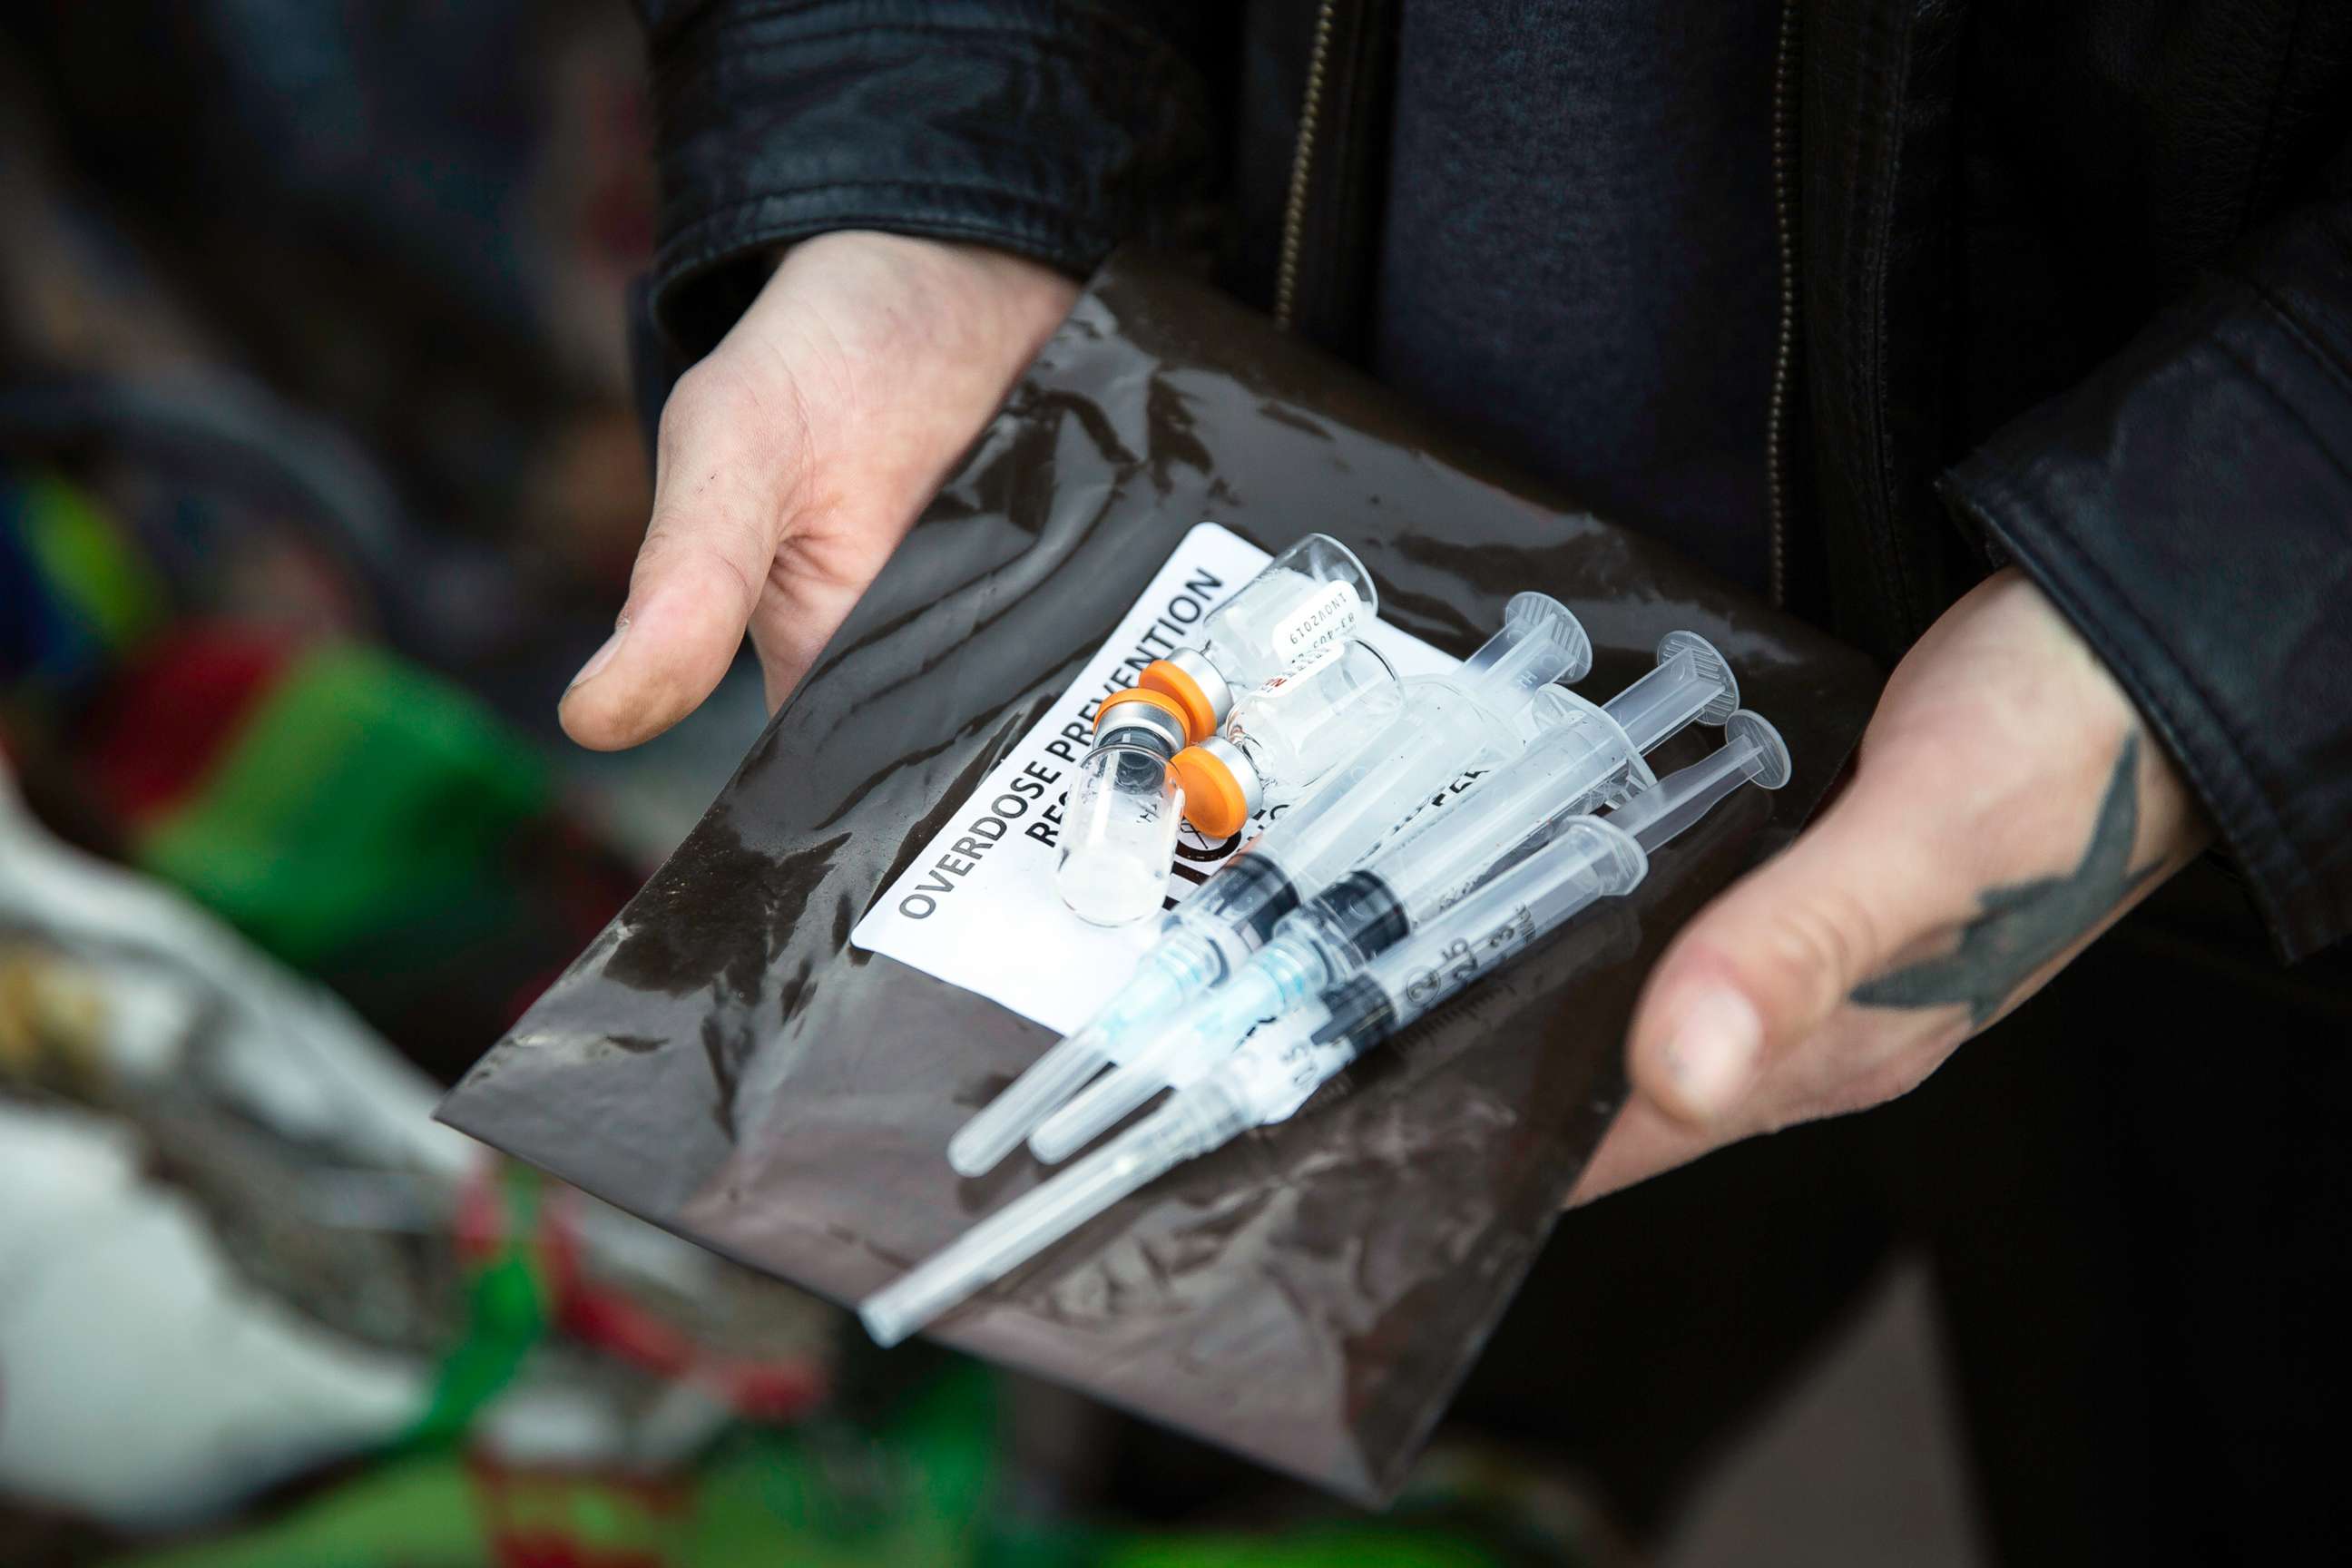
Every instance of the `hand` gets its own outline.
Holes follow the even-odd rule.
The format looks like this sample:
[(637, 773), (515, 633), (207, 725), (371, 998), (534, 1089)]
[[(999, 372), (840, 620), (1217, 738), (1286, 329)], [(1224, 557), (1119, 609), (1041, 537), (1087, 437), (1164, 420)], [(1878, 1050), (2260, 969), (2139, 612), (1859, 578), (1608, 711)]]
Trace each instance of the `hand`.
[(632, 746), (663, 731), (698, 706), (723, 677), (749, 627), (772, 710), (788, 696), (1076, 298), (1076, 285), (1044, 266), (982, 247), (846, 231), (794, 245), (741, 321), (673, 390), (660, 419), (652, 518), (614, 635), (581, 670), (561, 701), (561, 722), (573, 741), (601, 751)]
[(1886, 1101), (1916, 1087), (1959, 1045), (2040, 987), (2088, 942), (2201, 847), (2209, 834), (2168, 757), (2147, 733), (2128, 699), (2036, 587), (2014, 568), (1997, 574), (1954, 605), (1900, 663), (1882, 697), (1844, 794), (1787, 849), (1714, 900), (1673, 942), (1645, 986), (1628, 1041), (1632, 1096), (1580, 1181), (1571, 1203), (1600, 1196), (1747, 1136)]

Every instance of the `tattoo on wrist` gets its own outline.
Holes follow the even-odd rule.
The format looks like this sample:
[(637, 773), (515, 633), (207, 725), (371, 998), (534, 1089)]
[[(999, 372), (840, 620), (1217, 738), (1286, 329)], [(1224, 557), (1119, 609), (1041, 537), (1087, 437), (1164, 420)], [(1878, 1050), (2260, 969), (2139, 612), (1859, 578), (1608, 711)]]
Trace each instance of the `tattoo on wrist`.
[(1980, 913), (1962, 927), (1958, 945), (1948, 953), (1905, 966), (1856, 987), (1850, 999), (1864, 1005), (1916, 1008), (1953, 1005), (1968, 1006), (1971, 1029), (1982, 1026), (1997, 1015), (2020, 984), (2094, 927), (2158, 869), (2158, 862), (2132, 871), (2130, 860), (2137, 831), (2139, 737), (2135, 731), (2123, 744), (2082, 859), (2070, 873), (1987, 889), (1979, 894)]

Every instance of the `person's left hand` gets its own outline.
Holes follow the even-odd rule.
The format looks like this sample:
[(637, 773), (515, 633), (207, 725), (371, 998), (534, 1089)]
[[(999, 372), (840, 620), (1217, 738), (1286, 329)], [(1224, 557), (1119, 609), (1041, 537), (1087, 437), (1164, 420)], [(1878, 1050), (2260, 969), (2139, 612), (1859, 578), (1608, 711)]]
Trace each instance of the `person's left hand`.
[(2120, 688), (2036, 586), (2013, 568), (1995, 575), (1951, 607), (1896, 668), (1864, 738), (1853, 779), (1834, 805), (1782, 852), (1714, 900), (1674, 940), (1645, 986), (1627, 1043), (1633, 1095), (1582, 1174), (1570, 1202), (1588, 1201), (1759, 1132), (1874, 1105), (1915, 1088), (1958, 1046), (2039, 988), (2095, 935), (2203, 847), (2209, 832), (2174, 769)]

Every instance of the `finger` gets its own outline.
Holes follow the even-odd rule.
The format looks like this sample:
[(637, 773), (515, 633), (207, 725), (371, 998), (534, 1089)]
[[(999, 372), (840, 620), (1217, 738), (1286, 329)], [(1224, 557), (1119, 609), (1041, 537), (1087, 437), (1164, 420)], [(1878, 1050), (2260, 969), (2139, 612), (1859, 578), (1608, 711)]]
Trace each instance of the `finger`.
[(1674, 1119), (1731, 1137), (1746, 1131), (1736, 1116), (1762, 1072), (1818, 1031), (1859, 984), (1879, 972), (1891, 958), (1965, 914), (1969, 902), (1950, 847), (1931, 843), (1916, 829), (1912, 798), (1895, 779), (1870, 779), (1866, 769), (1841, 802), (1785, 851), (1741, 880), (1700, 913), (1672, 943), (1644, 989), (1630, 1037), (1629, 1069), (1636, 1092)]
[(633, 568), (629, 593), (612, 637), (583, 666), (560, 703), (562, 728), (578, 742), (601, 751), (632, 746), (665, 731), (703, 701), (729, 669), (764, 588), (807, 461), (807, 428), (790, 382), (730, 338), (677, 384), (663, 410), (657, 446), (656, 491), (648, 531)]

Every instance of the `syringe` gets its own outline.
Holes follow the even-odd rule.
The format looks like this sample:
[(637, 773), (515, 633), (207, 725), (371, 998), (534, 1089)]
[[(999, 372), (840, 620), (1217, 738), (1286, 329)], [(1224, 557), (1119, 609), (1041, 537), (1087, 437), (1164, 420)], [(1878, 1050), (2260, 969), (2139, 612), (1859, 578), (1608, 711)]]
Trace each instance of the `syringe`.
[(1655, 784), (1642, 756), (1694, 721), (1722, 723), (1738, 709), (1737, 683), (1720, 653), (1695, 633), (1675, 632), (1661, 642), (1654, 668), (1599, 709), (1557, 688), (1538, 700), (1561, 710), (1519, 756), (1486, 775), (1419, 829), (1386, 844), (1356, 869), (1284, 918), (1272, 938), (1222, 984), (1039, 1126), (1029, 1142), (1034, 1156), (1049, 1164), (1066, 1159), (1168, 1087), (1192, 1081), (1223, 1058), (1259, 1023), (1347, 978), (1448, 908), (1511, 858), (1543, 841), (1557, 825)]
[(1599, 898), (1628, 893), (1646, 873), (1648, 856), (1751, 778), (1765, 788), (1779, 788), (1789, 777), (1789, 756), (1776, 731), (1759, 717), (1742, 710), (1727, 721), (1727, 744), (1706, 761), (1672, 775), (1637, 799), (1653, 802), (1633, 833), (1590, 816), (1569, 822), (1543, 848), (1480, 888), (1438, 921), (1381, 955), (1349, 984), (1267, 1026), (1137, 1126), (985, 1220), (861, 1305), (861, 1320), (878, 1344), (892, 1345), (1176, 1164), (1211, 1152), (1249, 1128), (1282, 1121), (1363, 1051), (1557, 928)]
[(1452, 675), (1409, 681), (1404, 711), (1324, 777), (1165, 918), (1160, 939), (1093, 1019), (1053, 1047), (953, 1136), (947, 1150), (951, 1166), (967, 1177), (983, 1173), (1106, 1066), (1134, 1030), (1163, 1025), (1189, 998), (1222, 980), (1265, 941), (1283, 916), (1351, 868), (1465, 767), (1486, 753), (1507, 758), (1523, 749), (1516, 717), (1550, 681), (1578, 679), (1590, 667), (1590, 642), (1573, 615), (1548, 595), (1525, 592), (1509, 601), (1502, 627)]
[(1778, 731), (1759, 715), (1743, 710), (1728, 717), (1724, 746), (1599, 818), (1581, 817), (1566, 826), (1549, 846), (1473, 891), (1440, 921), (1374, 959), (1353, 979), (1294, 1009), (1252, 1037), (1234, 1055), (1280, 1055), (1303, 1039), (1318, 1052), (1345, 1051), (1307, 1086), (1307, 1092), (1370, 1046), (1510, 960), (1601, 898), (1629, 892), (1645, 875), (1649, 858), (1750, 781), (1767, 792), (1783, 787), (1791, 776), (1790, 758)]

